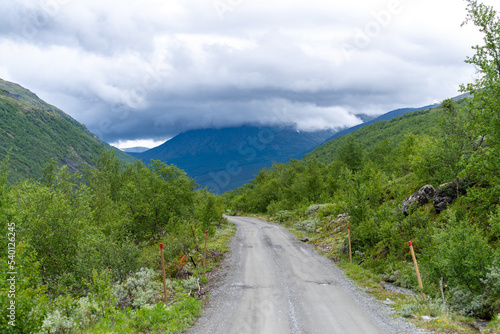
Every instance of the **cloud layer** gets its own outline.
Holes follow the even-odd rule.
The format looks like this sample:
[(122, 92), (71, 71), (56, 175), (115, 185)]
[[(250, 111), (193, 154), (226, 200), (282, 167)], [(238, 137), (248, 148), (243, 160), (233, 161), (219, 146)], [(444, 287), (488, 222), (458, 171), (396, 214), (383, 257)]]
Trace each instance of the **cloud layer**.
[(475, 70), (462, 62), (471, 53), (470, 46), (481, 41), (472, 27), (459, 28), (465, 14), (465, 4), (451, 0), (434, 1), (426, 0), (357, 0), (344, 4), (314, 0), (277, 1), (247, 0), (217, 0), (204, 2), (189, 0), (98, 0), (23, 0), (0, 3), (0, 78), (16, 82), (36, 92), (40, 97), (64, 110), (108, 142), (141, 139), (163, 140), (188, 129), (229, 126), (247, 123), (264, 124), (295, 123), (303, 130), (354, 125), (360, 122), (354, 115), (360, 113), (377, 114), (401, 107), (419, 107), (457, 94), (459, 84), (470, 81)]

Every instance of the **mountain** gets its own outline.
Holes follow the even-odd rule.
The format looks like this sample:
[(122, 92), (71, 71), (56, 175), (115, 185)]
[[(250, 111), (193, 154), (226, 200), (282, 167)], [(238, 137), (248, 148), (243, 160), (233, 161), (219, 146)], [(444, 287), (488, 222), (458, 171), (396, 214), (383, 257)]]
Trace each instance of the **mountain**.
[(124, 152), (129, 153), (141, 153), (146, 151), (150, 149), (151, 148), (143, 147), (130, 147), (132, 148), (128, 148), (120, 149)]
[[(353, 138), (358, 145), (365, 150), (370, 151), (377, 147), (381, 151), (391, 150), (405, 140), (405, 136), (411, 133), (418, 137), (424, 135), (431, 135), (438, 130), (439, 119), (443, 112), (441, 106), (433, 106), (426, 109), (419, 108), (412, 112), (406, 112), (401, 115), (388, 120), (381, 120), (360, 128), (356, 129), (349, 133), (332, 140), (327, 141), (304, 156), (304, 160), (317, 159), (322, 162), (328, 163), (336, 159), (338, 150), (349, 138)], [(336, 133), (334, 137), (338, 137)]]
[(360, 124), (343, 130), (336, 133), (324, 142), (327, 142), (345, 135), (360, 129), (366, 126), (374, 123), (378, 121), (388, 121), (399, 116), (419, 110), (424, 110), (438, 106), (440, 104), (435, 104), (427, 106), (418, 108), (402, 108), (391, 111), (377, 117), (367, 118), (365, 114), (356, 115), (364, 121), (364, 122)]
[(362, 113), (363, 114), (355, 114), (356, 117), (362, 120), (363, 123), (368, 122), (378, 117), (374, 115), (370, 115)]
[(112, 149), (118, 157), (127, 162), (135, 160), (134, 158), (103, 142), (83, 125), (57, 108), (43, 101), (35, 94), (19, 85), (0, 79), (0, 159), (4, 159), (11, 149), (9, 176), (9, 180), (13, 181), (26, 178), (39, 178), (42, 174), (41, 170), (47, 162), (54, 158), (62, 165), (67, 165), (72, 172), (93, 165), (94, 157), (103, 149)]
[(261, 169), (271, 167), (273, 162), (288, 162), (291, 158), (300, 159), (306, 153), (312, 150), (333, 134), (335, 130), (326, 130), (311, 132), (298, 131), (295, 127), (261, 127), (246, 125), (246, 126), (217, 129), (203, 129), (187, 131), (178, 135), (161, 145), (145, 152), (133, 155), (147, 162), (152, 159), (164, 161), (185, 170), (189, 176), (195, 178), (200, 185), (220, 193), (240, 186), (252, 179)]

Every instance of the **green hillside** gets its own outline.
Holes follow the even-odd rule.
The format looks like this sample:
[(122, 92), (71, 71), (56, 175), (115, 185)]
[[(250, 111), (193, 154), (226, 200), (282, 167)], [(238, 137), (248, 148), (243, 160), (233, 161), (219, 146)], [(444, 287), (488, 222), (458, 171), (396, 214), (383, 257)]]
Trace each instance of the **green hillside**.
[[(378, 121), (346, 135), (327, 142), (304, 156), (305, 161), (315, 158), (324, 163), (330, 162), (337, 157), (338, 149), (346, 140), (353, 139), (365, 150), (373, 150), (375, 147), (383, 145), (389, 148), (396, 148), (399, 144), (405, 140), (405, 136), (411, 133), (416, 136), (429, 135), (435, 136), (437, 131), (440, 131), (438, 127), (440, 118), (443, 114), (443, 107), (434, 107), (428, 109), (411, 112), (394, 118), (388, 121)], [(462, 99), (457, 102), (460, 106), (465, 103), (466, 99)]]
[[(18, 85), (0, 79), (0, 159), (2, 159), (11, 151), (10, 162), (11, 168), (9, 177), (11, 181), (30, 177), (37, 178), (41, 176), (41, 169), (50, 159), (56, 159), (60, 165), (67, 165), (70, 170), (79, 170), (89, 165), (93, 165), (94, 157), (103, 149), (113, 149), (109, 145), (101, 141), (94, 135), (88, 131), (86, 127), (55, 107), (43, 101), (30, 91)], [(133, 157), (114, 148), (117, 157), (127, 162), (134, 161)]]

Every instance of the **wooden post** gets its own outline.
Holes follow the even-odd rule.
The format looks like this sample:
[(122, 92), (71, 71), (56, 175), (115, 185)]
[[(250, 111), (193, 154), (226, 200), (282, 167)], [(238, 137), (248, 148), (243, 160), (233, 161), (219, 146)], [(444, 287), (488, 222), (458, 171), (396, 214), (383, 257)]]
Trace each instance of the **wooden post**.
[(209, 230), (205, 231), (205, 240), (204, 253), (203, 266), (205, 269), (206, 265), (206, 259), (207, 243), (207, 239), (208, 231)]
[(350, 261), (351, 265), (353, 263), (352, 258), (351, 242), (350, 228), (348, 225), (348, 233), (349, 247), (349, 251)]
[(409, 241), (409, 245), (415, 268), (419, 285), (423, 299), (425, 300), (425, 295), (423, 292), (423, 286), (421, 278), (419, 271), (418, 265), (413, 247), (411, 241)]
[(445, 298), (443, 284), (443, 279), (444, 281), (443, 277), (441, 277), (439, 282), (441, 295), (442, 296), (443, 304), (445, 304), (446, 303)]
[(163, 278), (164, 296), (164, 301), (166, 305), (167, 303), (167, 292), (166, 281), (166, 277), (164, 261), (164, 256), (163, 245), (161, 242), (160, 246), (161, 252), (161, 263)]

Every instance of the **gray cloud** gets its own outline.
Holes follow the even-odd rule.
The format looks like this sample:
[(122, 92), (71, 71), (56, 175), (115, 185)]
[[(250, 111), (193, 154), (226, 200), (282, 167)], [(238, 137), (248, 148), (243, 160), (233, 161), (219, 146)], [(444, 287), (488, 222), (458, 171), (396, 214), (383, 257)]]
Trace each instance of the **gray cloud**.
[(213, 126), (219, 127), (247, 123), (264, 124), (295, 123), (302, 129), (348, 126), (360, 122), (353, 115), (359, 113), (377, 114), (401, 107), (422, 106), (457, 94), (459, 83), (469, 82), (474, 70), (462, 61), (471, 53), (470, 45), (478, 43), (478, 36), (472, 29), (458, 27), (465, 16), (464, 3), (458, 7), (455, 0), (431, 1), (390, 0), (386, 1), (360, 0), (339, 4), (316, 0), (300, 1), (222, 0), (203, 2), (191, 0), (121, 0), (50, 0), (42, 3), (32, 0), (0, 3), (0, 77), (22, 84), (71, 115), (108, 142), (130, 139), (165, 139), (185, 130)]

